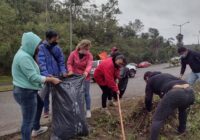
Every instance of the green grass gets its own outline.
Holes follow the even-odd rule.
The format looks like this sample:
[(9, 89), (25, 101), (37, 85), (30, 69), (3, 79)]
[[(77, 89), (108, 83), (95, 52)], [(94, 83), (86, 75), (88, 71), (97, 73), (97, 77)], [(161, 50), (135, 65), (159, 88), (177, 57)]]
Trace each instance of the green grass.
[(0, 92), (12, 90), (13, 89), (13, 85), (2, 85), (4, 86), (0, 86)]
[(12, 77), (10, 76), (0, 76), (0, 84), (11, 84), (12, 82)]
[(11, 90), (13, 89), (12, 81), (12, 77), (10, 76), (0, 76), (0, 92)]

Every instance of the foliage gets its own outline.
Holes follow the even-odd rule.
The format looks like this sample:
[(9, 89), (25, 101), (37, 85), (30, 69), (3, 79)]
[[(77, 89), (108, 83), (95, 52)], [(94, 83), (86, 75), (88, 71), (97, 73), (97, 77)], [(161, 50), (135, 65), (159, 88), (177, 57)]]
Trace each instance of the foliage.
[(67, 58), (70, 52), (69, 46), (70, 44), (69, 39), (70, 33), (69, 26), (70, 8), (72, 13), (73, 33), (73, 48), (75, 48), (76, 44), (82, 39), (86, 38), (91, 40), (93, 45), (92, 50), (95, 59), (99, 59), (97, 54), (104, 50), (109, 52), (111, 47), (116, 46), (126, 55), (129, 61), (134, 62), (139, 62), (145, 60), (151, 61), (153, 63), (158, 62), (166, 62), (171, 57), (176, 54), (169, 54), (163, 52), (174, 50), (168, 40), (167, 42), (160, 34), (158, 30), (154, 28), (150, 28), (148, 32), (143, 32), (144, 25), (140, 19), (136, 19), (123, 26), (119, 26), (116, 16), (122, 13), (118, 6), (118, 0), (109, 0), (105, 3), (99, 6), (87, 0), (46, 0), (1, 0), (0, 3), (0, 74), (5, 73), (10, 73), (11, 65), (14, 55), (19, 48), (23, 32), (32, 31), (34, 32), (44, 39), (45, 31), (50, 28), (59, 32), (60, 36), (60, 44)]

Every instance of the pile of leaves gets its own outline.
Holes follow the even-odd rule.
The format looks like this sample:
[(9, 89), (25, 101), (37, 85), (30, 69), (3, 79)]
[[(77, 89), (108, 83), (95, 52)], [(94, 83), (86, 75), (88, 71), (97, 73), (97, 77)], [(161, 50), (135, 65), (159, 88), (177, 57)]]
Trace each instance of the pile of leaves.
[[(140, 97), (140, 98), (131, 99), (127, 100), (122, 100), (121, 102), (122, 106), (124, 123), (126, 136), (126, 140), (145, 140), (149, 138), (150, 128), (152, 121), (153, 114), (159, 101), (159, 98), (154, 99), (154, 103), (152, 112), (147, 112), (144, 107), (144, 99)], [(106, 114), (105, 112), (100, 109), (95, 109), (92, 113), (92, 118), (88, 120), (89, 127), (90, 131), (90, 135), (87, 137), (76, 138), (76, 139), (85, 140), (116, 140), (121, 139), (121, 134), (120, 123), (119, 118), (118, 107), (109, 107), (111, 115)], [(170, 116), (165, 123), (165, 126), (162, 128), (160, 136), (161, 140), (195, 140), (200, 139), (200, 133), (199, 135), (200, 127), (200, 94), (196, 91), (196, 98), (195, 105), (191, 106), (190, 111), (188, 115), (187, 129), (186, 133), (182, 134), (183, 135), (178, 135), (176, 129), (178, 126), (177, 111), (174, 112), (174, 115)], [(0, 139), (5, 140), (16, 140), (20, 139), (19, 134), (15, 134), (8, 136), (0, 137)], [(49, 132), (39, 137), (35, 138), (35, 140), (50, 140), (51, 130)]]

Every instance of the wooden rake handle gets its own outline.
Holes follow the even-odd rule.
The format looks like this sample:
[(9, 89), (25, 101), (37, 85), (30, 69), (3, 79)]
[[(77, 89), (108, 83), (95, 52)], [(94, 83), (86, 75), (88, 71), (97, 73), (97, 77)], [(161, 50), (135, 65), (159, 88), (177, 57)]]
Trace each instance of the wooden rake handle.
[(124, 127), (122, 114), (120, 101), (119, 96), (119, 94), (117, 94), (118, 107), (120, 118), (120, 122), (122, 134), (122, 139), (125, 140), (126, 140)]

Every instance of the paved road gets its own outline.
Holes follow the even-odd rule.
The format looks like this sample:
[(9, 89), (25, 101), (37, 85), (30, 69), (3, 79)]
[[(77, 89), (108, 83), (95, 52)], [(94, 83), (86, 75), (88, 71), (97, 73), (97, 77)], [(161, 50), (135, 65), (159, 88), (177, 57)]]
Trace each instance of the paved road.
[[(21, 114), (19, 106), (16, 103), (13, 98), (12, 93), (13, 92), (3, 92), (5, 93), (0, 93), (0, 136), (7, 134), (13, 133), (14, 132), (19, 131), (21, 119)], [(135, 78), (129, 80), (128, 86), (126, 92), (124, 96), (124, 98), (132, 98), (136, 96), (143, 96), (144, 94), (144, 90), (145, 84), (143, 80), (143, 76), (146, 71), (161, 71), (163, 72), (172, 74), (176, 76), (179, 76), (179, 73), (180, 67), (172, 68), (167, 68), (168, 66), (168, 64), (163, 64), (159, 65), (155, 65), (148, 68), (142, 69), (138, 69), (138, 71)], [(101, 97), (101, 92), (99, 87), (94, 83), (92, 83), (91, 86), (92, 106), (93, 108), (100, 107)], [(45, 122), (50, 120), (44, 120), (43, 118), (42, 122)], [(189, 67), (186, 73), (189, 73)]]

